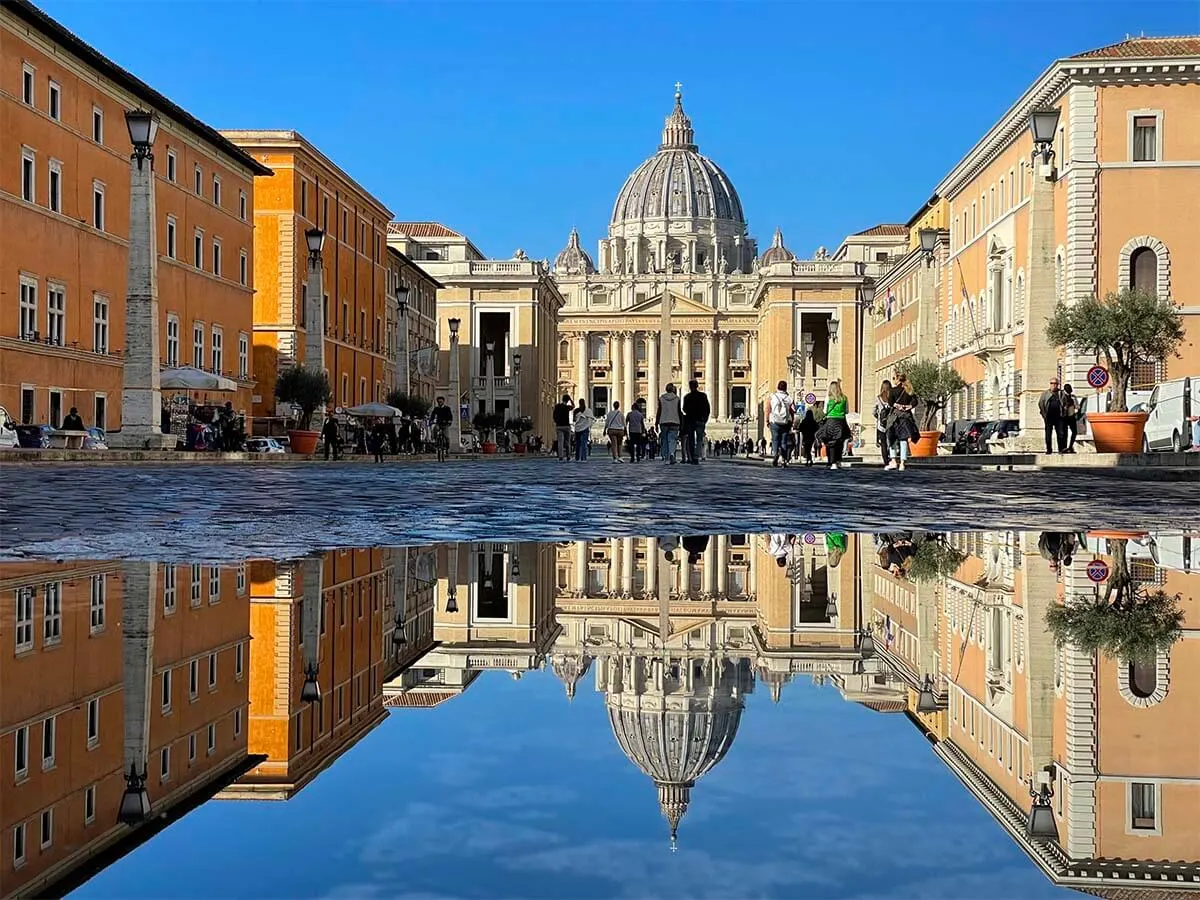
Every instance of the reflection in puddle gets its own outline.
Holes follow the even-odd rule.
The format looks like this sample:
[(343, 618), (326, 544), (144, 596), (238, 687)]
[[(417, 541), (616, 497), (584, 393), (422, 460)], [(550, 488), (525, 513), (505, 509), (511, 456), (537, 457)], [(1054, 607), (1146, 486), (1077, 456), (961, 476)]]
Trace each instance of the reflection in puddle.
[[(688, 837), (687, 809), (735, 742), (748, 696), (762, 690), (778, 703), (797, 681), (831, 685), (849, 702), (889, 716), (895, 729), (919, 729), (963, 786), (1055, 884), (1125, 895), (1200, 887), (1200, 706), (1193, 691), (1200, 682), (1200, 535), (1180, 533), (903, 533), (882, 535), (830, 533), (625, 538), (552, 544), (476, 542), (411, 548), (338, 551), (294, 561), (256, 561), (240, 566), (22, 562), (0, 565), (4, 633), (12, 634), (0, 716), (3, 780), (0, 894), (59, 893), (81, 884), (207, 800), (291, 800), (390, 716), (409, 716), (405, 740), (419, 742), (425, 721), (409, 709), (447, 706), (445, 716), (474, 716), (467, 693), (483, 672), (552, 670), (570, 699), (583, 689), (599, 692), (617, 744), (655, 792), (671, 848)], [(723, 827), (706, 818), (693, 831)]]

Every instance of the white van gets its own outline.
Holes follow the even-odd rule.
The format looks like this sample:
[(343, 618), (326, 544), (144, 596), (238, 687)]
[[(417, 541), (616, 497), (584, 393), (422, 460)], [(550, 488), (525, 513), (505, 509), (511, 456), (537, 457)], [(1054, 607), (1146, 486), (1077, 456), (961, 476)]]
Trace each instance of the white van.
[(7, 410), (2, 406), (0, 406), (0, 449), (12, 449), (18, 447), (17, 433), (15, 427), (16, 423), (10, 416)]
[(1165, 450), (1179, 452), (1190, 447), (1191, 425), (1188, 418), (1200, 410), (1200, 377), (1186, 377), (1158, 384), (1151, 393), (1147, 406), (1149, 414), (1144, 433), (1144, 451)]

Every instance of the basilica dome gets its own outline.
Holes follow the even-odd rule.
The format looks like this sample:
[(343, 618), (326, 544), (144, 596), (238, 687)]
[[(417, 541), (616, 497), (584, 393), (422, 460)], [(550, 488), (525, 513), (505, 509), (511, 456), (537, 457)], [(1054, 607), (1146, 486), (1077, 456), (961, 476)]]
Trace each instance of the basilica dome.
[(638, 222), (650, 219), (712, 219), (727, 220), (745, 228), (745, 220), (740, 200), (729, 178), (719, 166), (698, 152), (691, 121), (683, 110), (681, 95), (677, 90), (674, 109), (666, 119), (658, 152), (640, 165), (627, 179), (620, 191), (613, 209), (610, 228), (626, 222)]

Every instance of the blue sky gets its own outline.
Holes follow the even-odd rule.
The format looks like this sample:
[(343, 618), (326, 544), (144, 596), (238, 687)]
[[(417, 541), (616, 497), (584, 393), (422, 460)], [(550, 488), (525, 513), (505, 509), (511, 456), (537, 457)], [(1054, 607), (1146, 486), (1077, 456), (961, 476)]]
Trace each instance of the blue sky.
[(1200, 32), (1200, 3), (1189, 0), (874, 2), (592, 2), (561, 0), (538, 2), (242, 2), (43, 0), (47, 11), (111, 57), (217, 128), (297, 128), (404, 219), (435, 219), (466, 232), (488, 255), (509, 256), (518, 245), (535, 257), (554, 256), (574, 224), (591, 252), (604, 232), (617, 191), (627, 174), (655, 150), (676, 80), (681, 81), (701, 150), (724, 168), (739, 191), (753, 232), (765, 248), (777, 224), (795, 251), (806, 253), (881, 221), (905, 221), (932, 192), (933, 186), (1053, 59), (1120, 40), (1128, 33), (1156, 35)]
[(90, 881), (75, 898), (288, 897), (361, 898), (628, 897), (1020, 897), (1032, 900), (1075, 895), (1052, 886), (935, 756), (927, 742), (902, 715), (883, 715), (843, 701), (835, 689), (800, 680), (785, 687), (778, 706), (762, 688), (749, 695), (738, 733), (727, 756), (697, 783), (673, 855), (652, 782), (623, 755), (611, 731), (604, 703), (589, 674), (572, 703), (549, 670), (515, 681), (501, 673), (484, 674), (466, 693), (434, 710), (399, 710), (292, 800), (285, 803), (208, 803)]

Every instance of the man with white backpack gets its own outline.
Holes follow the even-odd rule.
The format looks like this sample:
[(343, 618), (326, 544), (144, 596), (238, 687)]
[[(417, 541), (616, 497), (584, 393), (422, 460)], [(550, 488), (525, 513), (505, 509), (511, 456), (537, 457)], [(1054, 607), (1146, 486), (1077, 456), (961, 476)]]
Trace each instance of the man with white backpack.
[(786, 381), (778, 381), (777, 390), (769, 397), (768, 422), (770, 428), (773, 459), (773, 466), (778, 467), (782, 458), (782, 463), (785, 468), (788, 462), (784, 443), (787, 434), (791, 429), (795, 414), (795, 406), (788, 392)]

